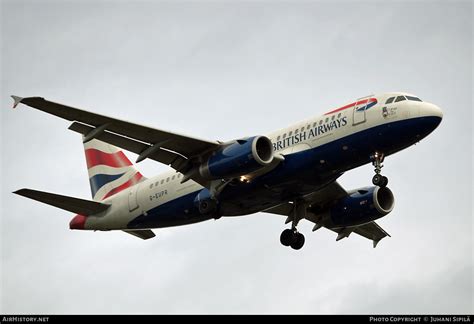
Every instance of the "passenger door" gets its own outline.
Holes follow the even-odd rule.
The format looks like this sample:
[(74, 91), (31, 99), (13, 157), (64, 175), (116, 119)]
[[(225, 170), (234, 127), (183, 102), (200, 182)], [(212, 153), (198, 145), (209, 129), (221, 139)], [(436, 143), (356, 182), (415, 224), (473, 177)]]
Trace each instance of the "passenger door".
[(367, 105), (368, 99), (367, 102), (362, 104), (355, 105), (353, 111), (353, 126), (363, 123), (366, 121), (366, 107)]
[(138, 188), (140, 184), (137, 184), (131, 187), (129, 192), (128, 199), (129, 211), (131, 212), (135, 210), (139, 207), (138, 202), (138, 198), (137, 196), (138, 192)]

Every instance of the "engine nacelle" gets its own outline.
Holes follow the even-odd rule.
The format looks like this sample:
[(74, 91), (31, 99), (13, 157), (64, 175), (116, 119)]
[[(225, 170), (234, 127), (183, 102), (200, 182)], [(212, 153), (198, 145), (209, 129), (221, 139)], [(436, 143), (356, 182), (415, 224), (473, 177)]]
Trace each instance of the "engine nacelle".
[(386, 187), (381, 188), (377, 186), (359, 189), (336, 203), (330, 210), (330, 216), (332, 221), (335, 226), (352, 226), (361, 225), (385, 216), (393, 210), (394, 204), (394, 197), (392, 191)]
[(202, 177), (206, 179), (215, 179), (236, 177), (253, 172), (272, 162), (273, 158), (273, 147), (270, 139), (264, 136), (255, 136), (249, 138), (238, 140), (215, 152), (199, 167), (199, 172)]
[(215, 218), (220, 218), (219, 209), (219, 204), (217, 200), (211, 196), (211, 195), (210, 191), (206, 188), (204, 189), (203, 189), (198, 193), (194, 199), (194, 204), (195, 206), (198, 210), (201, 215), (211, 215)]

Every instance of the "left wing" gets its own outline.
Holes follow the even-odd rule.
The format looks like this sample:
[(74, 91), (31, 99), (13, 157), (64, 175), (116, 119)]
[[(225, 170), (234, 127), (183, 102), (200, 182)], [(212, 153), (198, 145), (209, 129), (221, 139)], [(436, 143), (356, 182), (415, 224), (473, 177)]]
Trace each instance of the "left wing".
[[(170, 132), (133, 123), (53, 102), (40, 97), (29, 97), (25, 98), (13, 96), (15, 108), (20, 103), (73, 122), (69, 129), (83, 134), (85, 142), (94, 138), (130, 151), (139, 155), (137, 162), (149, 158), (168, 165), (180, 172), (184, 173), (192, 167), (194, 162), (201, 156), (220, 147), (219, 142), (205, 140)], [(190, 178), (204, 185), (198, 174), (193, 174)]]
[(131, 138), (145, 143), (156, 144), (161, 148), (176, 152), (184, 156), (189, 157), (200, 154), (204, 151), (217, 148), (220, 143), (200, 139), (145, 126), (102, 115), (46, 100), (40, 97), (32, 97), (24, 98), (13, 96), (16, 105), (22, 103), (26, 105), (70, 121), (76, 121), (80, 123), (90, 125), (100, 129), (100, 133), (105, 131), (114, 133)]
[[(336, 239), (337, 241), (348, 236), (353, 232), (373, 241), (374, 249), (379, 241), (385, 237), (390, 235), (377, 224), (373, 221), (363, 225), (347, 228), (329, 228), (321, 218), (321, 216), (314, 210), (322, 210), (327, 206), (333, 202), (349, 194), (335, 181), (325, 187), (313, 193), (303, 197), (303, 201), (298, 202), (305, 204), (304, 218), (316, 224), (313, 229), (313, 232), (321, 227), (325, 227), (339, 234)], [(290, 222), (294, 216), (295, 211), (293, 203), (288, 202), (263, 211), (264, 212), (287, 216), (288, 218), (286, 222)]]

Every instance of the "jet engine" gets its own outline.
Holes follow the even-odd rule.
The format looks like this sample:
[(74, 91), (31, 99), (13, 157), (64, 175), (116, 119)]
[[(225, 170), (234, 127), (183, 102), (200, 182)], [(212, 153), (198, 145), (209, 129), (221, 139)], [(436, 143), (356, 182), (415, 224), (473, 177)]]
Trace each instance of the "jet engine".
[(204, 188), (198, 193), (194, 199), (194, 204), (198, 210), (201, 215), (212, 215), (215, 219), (220, 218), (219, 209), (219, 204), (217, 200), (211, 196), (211, 195), (210, 191), (206, 188)]
[(333, 224), (333, 225), (342, 227), (362, 225), (382, 217), (386, 215), (392, 211), (394, 207), (394, 196), (392, 192), (388, 187), (372, 187), (362, 188), (354, 191), (344, 198), (343, 198), (330, 208), (330, 218)]
[(221, 149), (214, 152), (208, 158), (199, 168), (199, 172), (202, 177), (206, 179), (215, 179), (237, 177), (253, 172), (271, 163), (273, 159), (273, 147), (270, 139), (264, 136), (255, 136), (249, 138), (237, 140)]

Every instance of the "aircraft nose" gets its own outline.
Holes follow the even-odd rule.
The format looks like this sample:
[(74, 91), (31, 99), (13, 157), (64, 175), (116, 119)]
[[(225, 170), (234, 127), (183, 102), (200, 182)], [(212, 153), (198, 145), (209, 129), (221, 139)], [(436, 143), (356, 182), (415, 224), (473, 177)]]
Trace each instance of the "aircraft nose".
[(437, 106), (433, 104), (429, 103), (423, 103), (420, 107), (419, 113), (421, 118), (419, 120), (420, 124), (418, 125), (421, 127), (418, 136), (424, 137), (430, 133), (439, 126), (441, 122), (443, 117), (443, 113), (441, 109)]
[(435, 117), (439, 118), (440, 122), (443, 117), (443, 113), (441, 109), (437, 106), (433, 104), (429, 103), (425, 103), (425, 104), (422, 109), (423, 115), (431, 117)]

